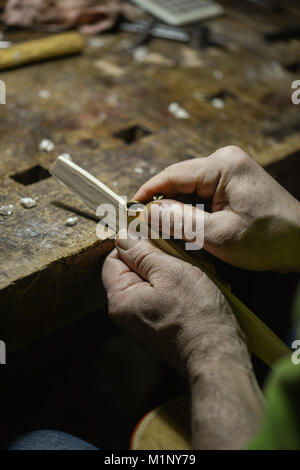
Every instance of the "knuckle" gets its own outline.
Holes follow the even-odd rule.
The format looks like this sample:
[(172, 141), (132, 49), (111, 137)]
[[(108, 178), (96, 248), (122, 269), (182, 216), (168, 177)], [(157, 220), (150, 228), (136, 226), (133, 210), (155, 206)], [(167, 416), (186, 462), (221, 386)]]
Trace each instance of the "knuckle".
[(218, 155), (222, 157), (222, 158), (226, 158), (229, 162), (238, 163), (242, 163), (246, 161), (249, 161), (249, 157), (246, 152), (243, 151), (240, 147), (232, 145), (230, 145), (222, 148), (218, 151)]
[(217, 152), (217, 157), (223, 160), (223, 164), (225, 171), (229, 175), (234, 175), (245, 174), (254, 167), (253, 166), (254, 160), (244, 151), (240, 148), (236, 146), (228, 146), (221, 149)]
[(139, 250), (135, 258), (135, 263), (137, 270), (143, 273), (147, 273), (151, 268), (153, 264), (154, 253), (153, 252), (150, 248), (144, 246), (140, 246), (143, 244), (141, 242), (139, 245)]
[(233, 145), (229, 145), (227, 146), (226, 146), (221, 149), (223, 153), (226, 153), (226, 155), (235, 157), (236, 156), (242, 153), (243, 153), (243, 151), (240, 147)]
[(238, 167), (244, 167), (249, 165), (249, 163), (250, 157), (241, 148), (234, 146), (229, 146), (226, 151), (228, 158), (229, 156), (229, 161), (233, 166)]

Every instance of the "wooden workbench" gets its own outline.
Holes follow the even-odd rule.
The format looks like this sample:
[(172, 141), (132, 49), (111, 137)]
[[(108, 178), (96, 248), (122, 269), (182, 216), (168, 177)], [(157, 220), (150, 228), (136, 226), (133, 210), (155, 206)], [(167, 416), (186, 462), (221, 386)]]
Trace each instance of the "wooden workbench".
[[(199, 50), (171, 41), (153, 40), (143, 62), (137, 61), (128, 48), (132, 36), (124, 34), (102, 35), (103, 42), (88, 40), (83, 55), (33, 65), (1, 73), (0, 79), (5, 81), (7, 89), (6, 105), (0, 105), (0, 205), (14, 204), (14, 214), (8, 217), (0, 216), (0, 338), (6, 340), (9, 351), (14, 351), (60, 326), (94, 309), (103, 302), (104, 296), (100, 278), (100, 261), (113, 245), (111, 240), (101, 242), (96, 238), (96, 217), (77, 199), (46, 173), (60, 153), (69, 153), (74, 161), (92, 173), (121, 195), (131, 196), (145, 180), (168, 165), (197, 154), (205, 156), (222, 146), (230, 144), (241, 146), (263, 166), (300, 150), (300, 107), (291, 103), (291, 82), (299, 78), (300, 58), (300, 44), (299, 39), (266, 41), (264, 35), (300, 23), (300, 10), (295, 1), (284, 2), (284, 11), (268, 12), (250, 4), (231, 10), (229, 1), (222, 1), (227, 10), (227, 16), (209, 22), (211, 31), (225, 39), (226, 47), (210, 47)], [(177, 119), (167, 110), (171, 102), (178, 102), (191, 116), (186, 120)], [(20, 197), (39, 197), (37, 208), (25, 209), (19, 203)], [(56, 146), (54, 152), (46, 153), (39, 150), (39, 142), (45, 138), (52, 140)], [(74, 215), (79, 216), (79, 223), (72, 228), (65, 225), (67, 218)], [(223, 100), (224, 108), (216, 108), (214, 98)], [(13, 33), (13, 39), (24, 38), (24, 33)]]

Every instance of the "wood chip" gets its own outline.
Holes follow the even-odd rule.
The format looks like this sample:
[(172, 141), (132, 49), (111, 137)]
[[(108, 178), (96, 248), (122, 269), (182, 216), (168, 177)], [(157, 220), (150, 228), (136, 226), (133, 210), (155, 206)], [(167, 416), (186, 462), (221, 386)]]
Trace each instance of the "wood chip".
[(0, 215), (5, 216), (9, 216), (13, 214), (14, 210), (14, 206), (11, 204), (10, 204), (6, 206), (1, 206), (0, 209)]
[(79, 219), (77, 218), (79, 217), (71, 217), (67, 219), (66, 224), (67, 226), (71, 227), (77, 224)]
[(25, 208), (29, 209), (37, 206), (37, 203), (38, 197), (33, 198), (35, 199), (29, 197), (25, 197), (20, 199), (20, 204)]

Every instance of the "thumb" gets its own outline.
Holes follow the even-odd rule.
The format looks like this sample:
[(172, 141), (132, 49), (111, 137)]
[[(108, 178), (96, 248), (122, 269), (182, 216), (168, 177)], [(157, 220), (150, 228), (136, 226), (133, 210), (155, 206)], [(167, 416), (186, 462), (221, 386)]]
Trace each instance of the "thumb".
[(167, 270), (169, 265), (176, 262), (175, 258), (172, 257), (163, 252), (153, 245), (151, 241), (147, 239), (138, 239), (129, 231), (122, 229), (117, 236), (115, 242), (119, 255), (124, 262), (136, 273), (145, 280), (153, 284), (160, 280)]
[(203, 248), (215, 255), (218, 256), (218, 248), (228, 241), (235, 238), (237, 227), (239, 220), (238, 216), (228, 209), (211, 213), (206, 212), (198, 207), (172, 200), (163, 199), (150, 205), (147, 213), (148, 221), (154, 229), (159, 229), (162, 234), (167, 235), (171, 235), (176, 238), (184, 240), (191, 243), (195, 243), (199, 248)]

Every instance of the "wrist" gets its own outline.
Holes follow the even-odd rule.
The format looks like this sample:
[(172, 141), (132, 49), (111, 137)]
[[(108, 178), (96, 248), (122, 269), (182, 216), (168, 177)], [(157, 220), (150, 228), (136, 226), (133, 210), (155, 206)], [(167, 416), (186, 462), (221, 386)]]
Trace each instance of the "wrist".
[(252, 370), (252, 364), (245, 336), (238, 326), (221, 324), (218, 328), (214, 325), (211, 332), (209, 328), (200, 335), (196, 335), (187, 342), (184, 347), (181, 347), (181, 352), (183, 367), (188, 380), (192, 383), (199, 374), (205, 374), (211, 370), (218, 370), (226, 365), (230, 368), (233, 364), (238, 367), (247, 371)]
[(214, 363), (211, 363), (209, 368), (199, 366), (198, 372), (191, 383), (192, 409), (192, 430), (193, 448), (202, 449), (243, 449), (257, 432), (263, 415), (264, 403), (263, 396), (259, 388), (252, 368), (238, 361), (217, 358)]

